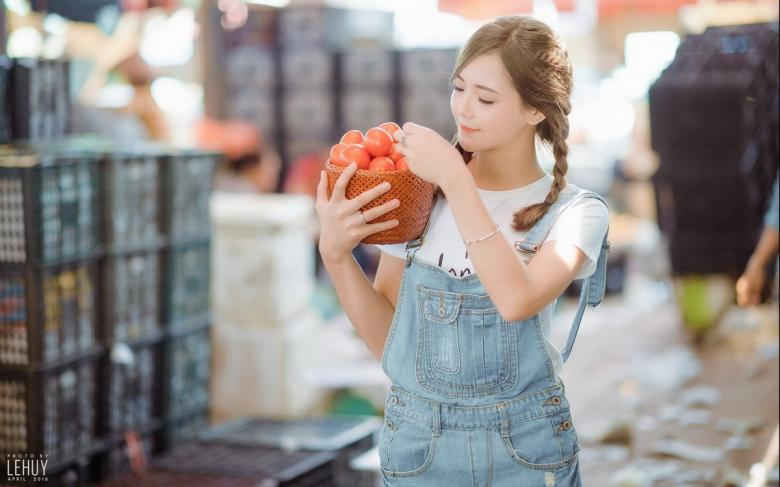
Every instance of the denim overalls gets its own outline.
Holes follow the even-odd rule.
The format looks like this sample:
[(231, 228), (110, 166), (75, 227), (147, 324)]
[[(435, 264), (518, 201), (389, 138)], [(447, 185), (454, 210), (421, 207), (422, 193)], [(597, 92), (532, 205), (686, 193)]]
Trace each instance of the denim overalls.
[[(385, 421), (378, 434), (381, 474), (386, 486), (498, 487), (539, 486), (581, 486), (577, 453), (579, 445), (562, 382), (558, 379), (546, 349), (538, 315), (526, 320), (510, 322), (503, 320), (475, 273), (460, 280), (414, 257), (427, 231), (427, 225), (421, 236), (406, 245), (406, 263), (402, 276), (397, 304), (381, 359), (382, 368), (393, 383), (385, 404)], [(569, 184), (546, 214), (514, 247), (518, 252), (533, 254), (547, 236), (556, 218), (567, 206), (584, 197), (596, 198), (606, 203), (602, 197)], [(599, 305), (604, 293), (608, 243), (605, 235), (595, 274), (584, 280), (577, 313), (562, 355), (564, 362), (571, 351), (586, 304)]]

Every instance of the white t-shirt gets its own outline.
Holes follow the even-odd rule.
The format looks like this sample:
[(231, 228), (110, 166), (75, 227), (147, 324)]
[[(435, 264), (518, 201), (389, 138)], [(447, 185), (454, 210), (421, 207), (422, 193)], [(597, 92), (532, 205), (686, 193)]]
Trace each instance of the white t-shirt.
[[(593, 274), (608, 225), (609, 216), (607, 207), (600, 201), (592, 198), (584, 198), (559, 215), (545, 241), (562, 241), (576, 245), (587, 256), (587, 260), (578, 273), (576, 279), (585, 278)], [(439, 197), (431, 214), (431, 221), (423, 243), (414, 256), (426, 263), (439, 267), (455, 278), (463, 278), (475, 272), (470, 260), (452, 212), (445, 198)], [(512, 217), (515, 212), (530, 205), (543, 202), (553, 182), (553, 176), (546, 174), (542, 178), (523, 187), (501, 191), (484, 190), (477, 188), (481, 198), (493, 220), (500, 228), (502, 233), (510, 244), (524, 239), (527, 232), (517, 232), (512, 227)], [(554, 301), (540, 312), (540, 316), (549, 354), (558, 374), (562, 365), (560, 352), (549, 340), (550, 325), (554, 308)], [(405, 243), (375, 246), (381, 251), (399, 258), (405, 258)], [(528, 262), (532, 256), (516, 253)]]

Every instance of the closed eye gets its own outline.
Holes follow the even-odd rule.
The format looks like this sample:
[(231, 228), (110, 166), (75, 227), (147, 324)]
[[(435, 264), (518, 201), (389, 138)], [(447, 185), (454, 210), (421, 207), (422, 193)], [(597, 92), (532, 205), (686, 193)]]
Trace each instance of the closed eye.
[[(477, 100), (484, 104), (489, 105), (494, 103), (494, 101), (485, 100), (480, 98)], [(452, 86), (455, 91), (462, 92), (464, 91), (464, 89), (456, 86)]]

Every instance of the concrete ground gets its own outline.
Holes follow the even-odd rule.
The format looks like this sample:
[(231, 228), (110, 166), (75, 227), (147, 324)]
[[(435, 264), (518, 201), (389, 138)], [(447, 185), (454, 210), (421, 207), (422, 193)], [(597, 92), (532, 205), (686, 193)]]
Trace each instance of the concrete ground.
[[(732, 307), (699, 345), (693, 345), (681, 321), (671, 284), (631, 275), (622, 296), (609, 297), (598, 307), (587, 311), (571, 357), (565, 365), (563, 374), (575, 424), (582, 443), (581, 462), (584, 486), (726, 485), (737, 485), (746, 479), (751, 465), (762, 460), (778, 421), (778, 311), (775, 303), (748, 310)], [(576, 303), (568, 301), (560, 305), (553, 331), (555, 343), (564, 344)]]

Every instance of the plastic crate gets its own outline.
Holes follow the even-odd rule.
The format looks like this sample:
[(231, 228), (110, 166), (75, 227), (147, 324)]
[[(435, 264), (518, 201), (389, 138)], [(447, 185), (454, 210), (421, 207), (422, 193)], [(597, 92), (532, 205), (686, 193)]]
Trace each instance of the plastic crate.
[(163, 381), (162, 412), (164, 419), (169, 420), (187, 416), (207, 409), (209, 404), (209, 391), (212, 363), (211, 326), (204, 326), (180, 335), (167, 336), (163, 343)]
[(163, 422), (163, 426), (159, 431), (156, 444), (161, 452), (168, 451), (180, 444), (189, 441), (201, 432), (206, 430), (210, 427), (209, 410), (208, 406), (204, 406), (184, 413), (178, 413), (176, 417), (171, 417)]
[(251, 447), (217, 444), (206, 444), (198, 442), (186, 442), (178, 445), (169, 452), (152, 461), (153, 469), (184, 473), (208, 475), (224, 475), (239, 478), (254, 478), (259, 486), (266, 483), (280, 487), (320, 487), (333, 486), (333, 462), (336, 454), (332, 452), (286, 451), (280, 449), (264, 447)]
[[(449, 86), (449, 79), (453, 71), (458, 53), (457, 49), (447, 48), (440, 49), (419, 48), (400, 51), (400, 80), (406, 88), (416, 88), (427, 86), (434, 90), (448, 92)], [(445, 104), (448, 110), (449, 105)]]
[(141, 474), (130, 473), (110, 478), (98, 485), (102, 487), (135, 487), (140, 486), (151, 487), (258, 487), (257, 479), (249, 477), (239, 477), (223, 475), (210, 475), (174, 472), (159, 470), (149, 470)]
[(191, 150), (187, 151), (182, 150), (172, 154), (165, 158), (163, 169), (164, 186), (161, 195), (161, 204), (162, 230), (170, 242), (183, 242), (209, 237), (211, 233), (210, 226), (209, 204), (216, 165), (221, 158), (220, 153)]
[(129, 342), (158, 337), (162, 331), (160, 325), (160, 252), (155, 250), (123, 254), (107, 255), (103, 262), (102, 284), (103, 316), (102, 322), (104, 343)]
[(69, 61), (31, 58), (16, 58), (13, 62), (10, 89), (9, 104), (12, 120), (12, 139), (39, 139), (63, 136), (67, 133), (70, 109), (70, 66)]
[(334, 415), (317, 418), (310, 418), (295, 420), (278, 420), (266, 418), (245, 418), (215, 426), (196, 435), (194, 439), (204, 443), (215, 443), (248, 446), (260, 446), (315, 451), (333, 451), (337, 453), (334, 463), (334, 480), (337, 485), (345, 487), (355, 485), (354, 480), (359, 476), (350, 468), (350, 462), (355, 458), (374, 446), (374, 436), (382, 425), (382, 419), (373, 416)]
[(4, 271), (0, 277), (0, 366), (31, 366), (48, 365), (93, 351), (97, 346), (96, 326), (97, 322), (96, 306), (97, 270), (95, 259), (40, 268), (29, 266), (21, 270)]
[(355, 47), (342, 52), (338, 63), (341, 85), (349, 87), (360, 87), (383, 88), (387, 94), (395, 82), (396, 51), (374, 47)]
[(36, 152), (11, 148), (0, 150), (0, 233), (3, 237), (0, 241), (0, 265), (33, 263), (47, 265), (97, 255), (100, 250), (100, 232), (97, 206), (99, 193), (97, 157), (85, 153), (60, 151), (45, 149)]
[[(0, 54), (0, 104), (3, 108), (0, 112), (0, 143), (7, 143), (11, 138), (11, 127), (10, 123), (9, 112), (5, 107), (8, 94), (11, 69), (12, 65), (10, 59)], [(0, 43), (3, 43), (3, 37), (2, 30), (4, 27), (2, 19), (2, 11), (5, 9), (0, 9)], [(0, 52), (4, 52), (1, 48)]]
[[(159, 451), (155, 435), (159, 426), (155, 426), (142, 430), (134, 430), (120, 437), (114, 437), (107, 445), (106, 451), (99, 456), (93, 469), (96, 473), (97, 480), (104, 481), (116, 476), (136, 471), (146, 466)], [(148, 485), (146, 484), (136, 483), (135, 485)]]
[(360, 129), (363, 133), (370, 128), (393, 119), (392, 91), (386, 88), (362, 88), (351, 90), (343, 94), (340, 99), (344, 131), (351, 129)]
[(393, 44), (393, 32), (394, 16), (392, 12), (384, 12), (375, 10), (334, 8), (316, 5), (290, 6), (279, 10), (278, 27), (278, 44), (283, 47), (327, 49), (349, 48), (356, 45), (369, 43), (373, 45), (388, 47)]
[(210, 241), (202, 241), (172, 246), (163, 251), (163, 323), (171, 330), (185, 330), (209, 320), (210, 308), (211, 246)]
[(94, 454), (103, 448), (97, 434), (97, 398), (98, 354), (91, 354), (54, 367), (19, 370), (0, 369), (0, 415), (3, 419), (3, 426), (0, 438), (0, 455), (29, 453), (48, 455), (48, 468), (54, 472), (59, 466), (68, 464), (83, 456)]
[(320, 49), (307, 48), (297, 49), (287, 49), (282, 51), (281, 63), (282, 71), (282, 83), (286, 86), (294, 86), (301, 90), (309, 87), (323, 89), (331, 85), (334, 79), (335, 72), (334, 65), (335, 65), (333, 52)]
[(131, 346), (120, 342), (114, 343), (105, 358), (106, 362), (102, 370), (104, 410), (103, 417), (105, 428), (101, 430), (109, 437), (114, 437), (128, 430), (141, 431), (149, 428), (158, 422), (160, 410), (162, 361), (161, 339), (135, 344)]
[(120, 150), (109, 152), (101, 167), (101, 183), (104, 190), (104, 197), (101, 207), (103, 211), (102, 216), (105, 229), (105, 243), (110, 250), (115, 251), (154, 248), (160, 244), (161, 238), (159, 189), (160, 173), (160, 162), (164, 154), (161, 150), (150, 148), (140, 148), (136, 150)]

